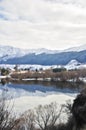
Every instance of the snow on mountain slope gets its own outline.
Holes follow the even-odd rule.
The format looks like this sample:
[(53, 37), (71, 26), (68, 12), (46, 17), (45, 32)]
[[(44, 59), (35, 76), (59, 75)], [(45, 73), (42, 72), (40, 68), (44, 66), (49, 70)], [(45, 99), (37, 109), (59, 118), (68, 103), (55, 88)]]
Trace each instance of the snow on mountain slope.
[(74, 51), (78, 52), (81, 51), (86, 50), (86, 44), (84, 44), (84, 45), (70, 48), (63, 50), (50, 50), (45, 48), (33, 49), (28, 50), (28, 53), (35, 53), (36, 55), (39, 54), (44, 53), (49, 54), (53, 54), (63, 52), (69, 52)]
[[(54, 64), (62, 65), (60, 64), (64, 65), (66, 64), (71, 60), (76, 59), (80, 62), (82, 63), (86, 63), (86, 45), (81, 46), (73, 48), (71, 48), (64, 50), (60, 51), (56, 50), (50, 50), (43, 48), (26, 50), (13, 47), (9, 46), (6, 46), (0, 45), (0, 63), (5, 64), (12, 64), (10, 63), (15, 64), (35, 64), (50, 65), (56, 65)], [(85, 52), (80, 52), (80, 51), (84, 51)], [(65, 61), (64, 59), (65, 57)], [(72, 62), (74, 62), (73, 60)], [(44, 53), (46, 54), (43, 54)]]
[(55, 50), (51, 50), (44, 48), (41, 48), (37, 49), (32, 49), (28, 50), (28, 53), (35, 53), (36, 55), (44, 53), (49, 54), (54, 54), (59, 52), (61, 51)]
[(28, 54), (35, 53), (35, 55), (37, 55), (43, 53), (49, 54), (53, 54), (59, 52), (57, 50), (53, 51), (55, 50), (49, 50), (44, 48), (36, 49), (25, 50), (23, 49), (17, 48), (10, 46), (8, 46), (0, 45), (0, 59), (3, 59), (3, 61), (7, 61), (5, 60), (10, 59), (16, 57), (21, 57)]
[(78, 52), (81, 51), (86, 50), (86, 44), (84, 44), (84, 45), (76, 47), (69, 48), (63, 51), (65, 52), (74, 51)]
[(66, 65), (80, 65), (82, 63), (80, 63), (76, 60), (72, 60)]
[(16, 57), (20, 57), (26, 54), (28, 52), (23, 50), (22, 50), (18, 48), (15, 48), (10, 46), (6, 46), (0, 45), (0, 58), (4, 60), (5, 61), (8, 59)]
[(77, 60), (73, 59), (75, 60), (71, 60), (65, 67), (67, 70), (76, 69), (80, 68), (81, 64), (81, 62), (80, 64)]

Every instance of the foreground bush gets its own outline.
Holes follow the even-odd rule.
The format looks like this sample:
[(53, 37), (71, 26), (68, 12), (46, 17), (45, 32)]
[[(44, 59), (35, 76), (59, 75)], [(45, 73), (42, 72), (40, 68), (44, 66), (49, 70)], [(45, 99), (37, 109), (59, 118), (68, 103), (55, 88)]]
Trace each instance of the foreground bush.
[(11, 112), (9, 110), (8, 112), (8, 107), (10, 106), (6, 105), (6, 102), (4, 98), (1, 98), (0, 101), (0, 130), (13, 130), (13, 129), (16, 124), (16, 122), (15, 117), (13, 117)]
[(39, 105), (36, 109), (32, 110), (29, 110), (22, 114), (20, 118), (20, 121), (18, 125), (18, 130), (20, 125), (21, 127), (21, 129), (34, 130), (38, 129), (41, 130), (47, 130), (51, 128), (52, 126), (52, 128), (56, 125), (57, 121), (58, 119), (59, 121), (60, 115), (62, 111), (63, 105), (58, 111), (58, 107), (56, 103), (50, 103), (52, 104), (44, 105), (45, 106)]

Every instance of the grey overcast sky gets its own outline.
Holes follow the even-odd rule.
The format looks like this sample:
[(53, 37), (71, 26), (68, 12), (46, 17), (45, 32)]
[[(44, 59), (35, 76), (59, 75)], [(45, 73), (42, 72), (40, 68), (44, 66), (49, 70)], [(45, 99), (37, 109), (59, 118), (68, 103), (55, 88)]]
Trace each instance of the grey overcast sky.
[(0, 45), (9, 45), (17, 47), (25, 48), (29, 49), (42, 48), (62, 50), (67, 48), (81, 45), (86, 44), (86, 0), (0, 0)]

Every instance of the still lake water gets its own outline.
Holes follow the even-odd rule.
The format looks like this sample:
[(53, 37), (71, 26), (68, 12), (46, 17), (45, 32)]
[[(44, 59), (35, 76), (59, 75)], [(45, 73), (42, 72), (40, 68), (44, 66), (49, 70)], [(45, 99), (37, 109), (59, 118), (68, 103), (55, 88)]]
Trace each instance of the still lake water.
[(76, 83), (77, 84), (73, 83), (61, 82), (55, 83), (57, 82), (40, 81), (20, 81), (22, 82), (15, 81), (17, 82), (7, 83), (3, 85), (1, 83), (0, 88), (0, 92), (5, 91), (9, 97), (12, 96), (10, 97), (16, 98), (22, 96), (33, 96), (31, 95), (35, 96), (35, 95), (37, 96), (37, 91), (39, 95), (38, 96), (42, 96), (50, 94), (54, 94), (52, 93), (56, 94), (61, 93), (73, 95), (72, 94), (78, 93), (83, 89), (85, 85), (84, 84)]
[[(35, 107), (40, 104), (46, 104), (51, 102), (55, 102), (56, 101), (58, 103), (64, 103), (64, 101), (71, 99), (73, 100), (78, 93), (86, 86), (83, 84), (77, 83), (79, 84), (71, 83), (61, 82), (55, 83), (57, 82), (40, 81), (21, 81), (23, 82), (16, 81), (15, 83), (15, 81), (11, 83), (7, 83), (3, 85), (0, 85), (0, 96), (2, 96), (2, 93), (8, 100), (12, 99), (10, 100), (15, 100), (14, 107), (15, 105), (15, 111), (19, 112), (21, 111), (23, 112), (29, 108), (31, 108)], [(22, 107), (22, 111), (21, 109)]]

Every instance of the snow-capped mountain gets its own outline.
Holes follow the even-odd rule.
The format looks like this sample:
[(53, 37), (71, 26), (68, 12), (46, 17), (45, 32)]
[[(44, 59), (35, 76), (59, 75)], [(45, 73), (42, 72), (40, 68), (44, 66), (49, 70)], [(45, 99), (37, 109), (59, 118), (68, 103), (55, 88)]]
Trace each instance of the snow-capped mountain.
[(49, 50), (44, 48), (38, 49), (34, 49), (26, 50), (18, 48), (12, 47), (13, 46), (8, 46), (0, 45), (0, 60), (4, 59), (2, 60), (5, 61), (9, 59), (16, 58), (14, 57), (18, 58), (16, 57), (21, 57), (27, 54), (35, 53), (37, 55), (43, 53), (52, 54), (57, 52), (58, 51)]
[(27, 54), (27, 51), (19, 49), (20, 48), (17, 48), (9, 46), (0, 45), (0, 60), (3, 59), (5, 61), (11, 58), (25, 56), (23, 55)]
[(61, 51), (53, 50), (43, 49), (45, 48), (39, 49), (35, 49), (25, 50), (21, 49), (8, 46), (2, 46), (1, 44), (0, 49), (0, 64), (34, 64), (49, 65), (65, 65), (69, 63), (69, 64), (71, 64), (70, 61), (74, 63), (72, 64), (79, 64), (75, 62), (77, 61), (81, 63), (86, 63), (86, 45), (74, 48), (68, 49)]
[(63, 51), (65, 52), (74, 51), (79, 52), (85, 50), (86, 50), (86, 44), (79, 46), (66, 49), (66, 50)]
[(44, 48), (41, 48), (37, 49), (31, 49), (27, 50), (28, 54), (35, 53), (36, 55), (44, 53), (47, 54), (54, 54), (59, 52), (61, 51), (55, 50), (51, 50)]

